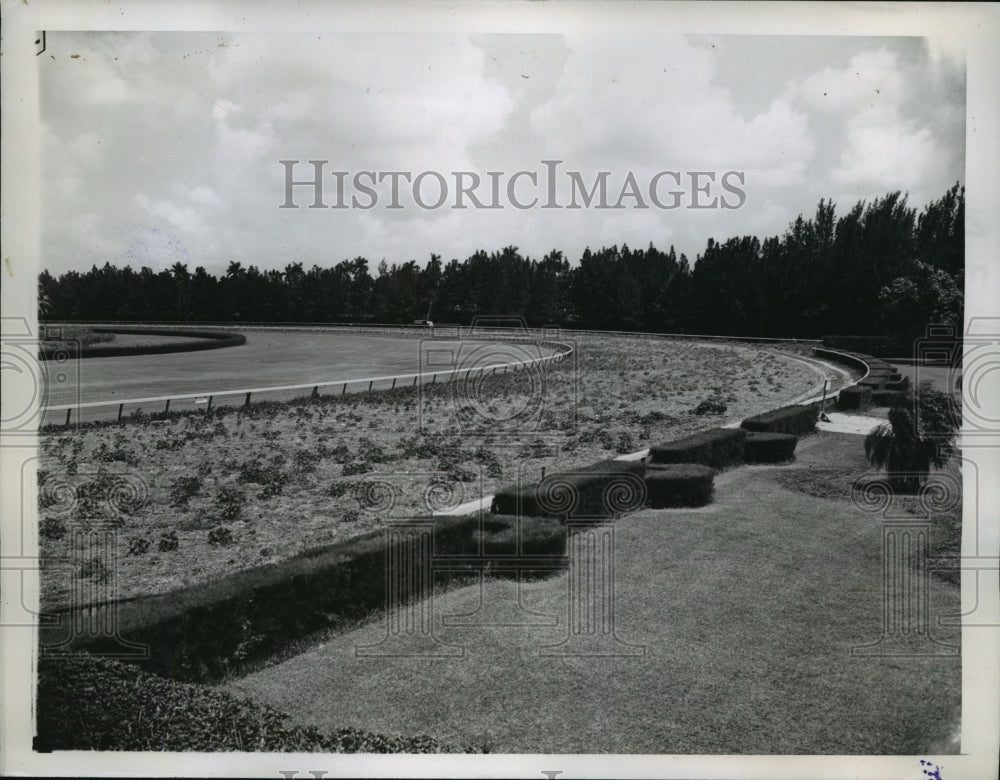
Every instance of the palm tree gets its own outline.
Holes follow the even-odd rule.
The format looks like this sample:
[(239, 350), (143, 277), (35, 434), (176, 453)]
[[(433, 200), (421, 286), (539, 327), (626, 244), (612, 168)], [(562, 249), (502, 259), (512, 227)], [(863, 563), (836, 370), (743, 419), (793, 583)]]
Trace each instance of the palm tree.
[(916, 493), (927, 478), (931, 467), (941, 469), (955, 451), (955, 438), (961, 420), (957, 403), (951, 394), (935, 390), (930, 382), (925, 381), (910, 393), (909, 403), (899, 403), (889, 410), (889, 423), (880, 425), (869, 433), (864, 442), (866, 458), (875, 468), (887, 468), (890, 487), (901, 493)]

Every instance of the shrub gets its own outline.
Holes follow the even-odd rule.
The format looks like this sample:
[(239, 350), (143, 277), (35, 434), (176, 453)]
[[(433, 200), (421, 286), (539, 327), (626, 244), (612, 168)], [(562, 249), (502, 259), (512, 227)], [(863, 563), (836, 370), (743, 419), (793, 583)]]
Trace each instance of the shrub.
[(853, 410), (862, 411), (868, 409), (872, 401), (872, 387), (864, 385), (859, 385), (846, 388), (840, 391), (838, 399), (838, 408), (842, 410)]
[(813, 432), (819, 415), (818, 405), (790, 405), (746, 419), (741, 423), (741, 427), (747, 431), (787, 433), (799, 436)]
[(689, 507), (702, 506), (711, 502), (714, 486), (715, 469), (701, 464), (649, 464), (644, 478), (649, 505), (654, 508)]
[(871, 402), (873, 406), (880, 407), (892, 407), (902, 403), (905, 397), (904, 393), (898, 390), (893, 390), (888, 389), (884, 390), (876, 390), (871, 392)]
[(553, 555), (560, 556), (565, 554), (567, 535), (567, 530), (557, 519), (546, 517), (520, 517), (496, 514), (476, 514), (453, 518), (440, 518), (435, 533), (434, 553), (438, 555), (479, 556), (509, 558), (523, 555), (534, 556)]
[(65, 536), (66, 530), (65, 522), (59, 517), (46, 516), (41, 519), (39, 527), (39, 532), (42, 537), (52, 540), (60, 540)]
[(230, 546), (233, 542), (233, 537), (232, 532), (228, 527), (220, 526), (211, 530), (208, 535), (208, 541), (211, 546)]
[(743, 447), (746, 431), (739, 429), (714, 428), (710, 430), (699, 432), (681, 439), (650, 447), (648, 463), (695, 463), (721, 470), (741, 463), (743, 459)]
[(343, 476), (351, 476), (368, 473), (373, 470), (370, 464), (366, 462), (357, 461), (355, 462), (346, 463), (343, 465), (342, 472)]
[(191, 497), (199, 493), (202, 486), (202, 481), (200, 477), (182, 476), (173, 481), (170, 488), (170, 502), (173, 507), (182, 509), (188, 506)]
[(170, 551), (178, 549), (179, 543), (176, 531), (171, 531), (166, 533), (161, 534), (158, 540), (158, 551), (163, 552)]
[(645, 501), (642, 479), (645, 467), (642, 461), (627, 461), (607, 460), (571, 471), (549, 475), (537, 483), (513, 486), (500, 490), (495, 494), (492, 505), (492, 513), (507, 515), (558, 517), (562, 519), (575, 518), (610, 517), (641, 508)]
[(128, 555), (144, 555), (149, 549), (151, 544), (149, 540), (141, 537), (131, 537), (129, 540), (129, 546)]
[(696, 415), (720, 415), (725, 413), (729, 407), (717, 394), (713, 396), (700, 402), (690, 413)]
[(246, 496), (238, 489), (231, 486), (223, 486), (216, 497), (213, 517), (218, 520), (226, 522), (232, 522), (241, 518), (246, 501)]
[(790, 434), (758, 432), (752, 432), (747, 435), (744, 446), (744, 459), (746, 463), (779, 463), (793, 460), (798, 437)]

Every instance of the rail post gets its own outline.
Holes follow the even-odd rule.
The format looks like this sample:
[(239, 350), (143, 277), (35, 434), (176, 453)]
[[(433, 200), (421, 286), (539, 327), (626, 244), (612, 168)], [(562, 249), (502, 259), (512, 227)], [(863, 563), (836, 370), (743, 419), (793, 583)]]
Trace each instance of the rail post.
[(247, 392), (245, 396), (244, 407), (248, 407), (250, 405), (251, 397), (251, 392)]
[(371, 392), (373, 385), (373, 381), (375, 380), (370, 380), (368, 388), (368, 391)]
[(121, 421), (123, 415), (123, 411), (124, 403), (120, 403), (118, 408), (117, 421)]
[(394, 389), (396, 385), (397, 378), (393, 376), (391, 388), (389, 389)]
[(170, 398), (166, 399), (164, 413), (165, 414), (169, 412), (170, 404)]
[(342, 390), (342, 396), (346, 395), (346, 390), (347, 384), (346, 381), (343, 385)]
[(206, 413), (210, 412), (211, 410), (214, 396), (210, 395), (209, 394), (207, 407), (206, 409)]
[(70, 425), (72, 409), (70, 408), (66, 410), (66, 421), (65, 425), (68, 426)]

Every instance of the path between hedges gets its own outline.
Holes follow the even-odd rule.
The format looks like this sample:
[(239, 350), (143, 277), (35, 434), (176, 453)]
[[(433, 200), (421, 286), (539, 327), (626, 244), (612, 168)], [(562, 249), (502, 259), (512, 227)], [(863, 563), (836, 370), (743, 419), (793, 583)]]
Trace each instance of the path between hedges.
[[(377, 644), (386, 634), (385, 618), (318, 644), (299, 655), (226, 686), (287, 711), (295, 722), (327, 729), (346, 725), (385, 732), (422, 733), (499, 752), (542, 753), (922, 753), (948, 750), (958, 715), (962, 675), (957, 657), (925, 660), (851, 656), (851, 646), (876, 641), (880, 635), (883, 597), (879, 523), (844, 497), (830, 501), (783, 487), (774, 479), (778, 471), (808, 471), (815, 480), (833, 469), (865, 468), (860, 440), (848, 434), (818, 433), (801, 441), (799, 461), (790, 465), (740, 467), (719, 475), (714, 504), (696, 509), (642, 510), (616, 522), (616, 633), (622, 641), (644, 649), (642, 657), (541, 657), (540, 647), (559, 643), (566, 635), (568, 574), (521, 584), (496, 580), (443, 593), (433, 598), (437, 640), (463, 648), (461, 658), (357, 657), (356, 647)], [(931, 615), (959, 612), (958, 588), (930, 580)], [(496, 626), (445, 626), (441, 617), (473, 614), (485, 602)]]

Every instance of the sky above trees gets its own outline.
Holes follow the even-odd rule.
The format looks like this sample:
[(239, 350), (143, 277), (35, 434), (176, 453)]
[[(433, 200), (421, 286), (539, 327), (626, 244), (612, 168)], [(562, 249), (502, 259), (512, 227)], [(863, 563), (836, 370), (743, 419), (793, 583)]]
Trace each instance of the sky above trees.
[[(433, 252), (447, 259), (512, 245), (538, 260), (556, 247), (574, 259), (589, 245), (674, 246), (694, 260), (710, 238), (779, 235), (824, 197), (846, 210), (859, 201), (902, 190), (913, 204), (929, 203), (965, 177), (965, 63), (961, 48), (941, 39), (909, 37), (680, 36), (660, 32), (575, 35), (335, 34), (317, 33), (50, 32), (40, 74), (42, 180), (41, 267), (55, 274), (106, 263), (164, 270), (179, 262), (221, 275), (233, 260), (276, 270), (295, 262), (331, 266), (350, 257), (425, 264)], [(454, 172), (545, 172), (542, 160), (559, 160), (585, 182), (608, 170), (609, 199), (613, 204), (630, 172), (643, 188), (658, 171), (678, 171), (687, 194), (679, 209), (637, 208), (633, 197), (620, 209), (465, 209), (416, 207), (404, 182), (403, 209), (386, 208), (387, 182), (374, 209), (308, 209), (309, 192), (297, 189), (298, 209), (279, 209), (285, 196), (282, 159), (301, 160), (296, 178), (305, 178), (308, 159), (328, 160), (327, 168), (351, 175), (359, 171)], [(738, 208), (691, 209), (688, 171), (743, 172), (746, 202)], [(520, 191), (526, 200), (547, 195), (543, 182)], [(568, 202), (566, 178), (560, 180), (560, 202)]]

